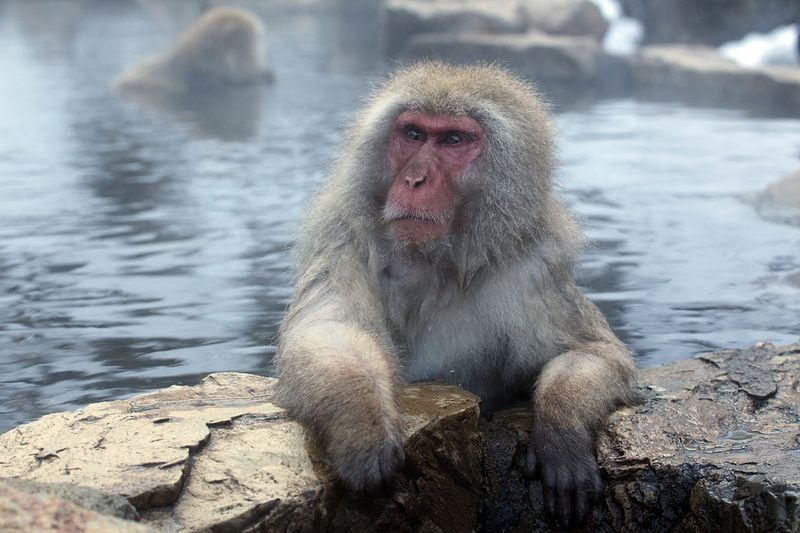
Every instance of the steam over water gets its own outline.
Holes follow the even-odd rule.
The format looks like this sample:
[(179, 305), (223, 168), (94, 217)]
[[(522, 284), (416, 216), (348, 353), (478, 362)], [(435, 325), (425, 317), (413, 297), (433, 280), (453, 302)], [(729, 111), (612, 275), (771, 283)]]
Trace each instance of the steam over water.
[[(155, 19), (134, 2), (0, 2), (0, 363), (0, 431), (43, 414), (178, 383), (195, 383), (209, 372), (226, 370), (269, 373), (275, 331), (291, 293), (289, 244), (311, 190), (322, 181), (345, 126), (369, 88), (385, 69), (371, 24), (346, 13), (273, 12), (263, 13), (276, 84), (263, 90), (242, 91), (229, 98), (204, 98), (147, 108), (119, 99), (107, 89), (109, 80), (126, 66), (166, 45), (182, 20)], [(714, 348), (744, 346), (760, 341), (789, 342), (800, 336), (800, 229), (763, 222), (736, 195), (760, 188), (799, 167), (800, 121), (748, 118), (739, 112), (691, 109), (665, 104), (614, 101), (565, 112), (558, 117), (565, 197), (581, 215), (592, 243), (582, 258), (579, 280), (646, 367)]]

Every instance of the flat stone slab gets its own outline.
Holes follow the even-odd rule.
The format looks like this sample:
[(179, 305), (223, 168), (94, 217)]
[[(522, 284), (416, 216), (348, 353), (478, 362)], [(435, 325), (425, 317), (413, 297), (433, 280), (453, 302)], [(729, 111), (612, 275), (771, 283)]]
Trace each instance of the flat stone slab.
[(436, 384), (407, 387), (402, 398), (405, 428), (409, 438), (406, 448), (408, 472), (400, 477), (395, 497), (357, 502), (341, 490), (301, 426), (287, 418), (284, 411), (271, 402), (275, 379), (236, 373), (212, 374), (195, 387), (178, 386), (126, 400), (100, 403), (72, 412), (49, 415), (0, 435), (0, 477), (68, 483), (124, 496), (136, 507), (144, 523), (164, 531), (194, 531), (201, 530), (240, 531), (252, 527), (291, 531), (312, 530), (320, 519), (350, 530), (382, 519), (385, 524), (430, 523), (445, 531), (457, 531), (463, 524), (475, 522), (480, 478), (477, 423), (478, 398), (458, 388)]

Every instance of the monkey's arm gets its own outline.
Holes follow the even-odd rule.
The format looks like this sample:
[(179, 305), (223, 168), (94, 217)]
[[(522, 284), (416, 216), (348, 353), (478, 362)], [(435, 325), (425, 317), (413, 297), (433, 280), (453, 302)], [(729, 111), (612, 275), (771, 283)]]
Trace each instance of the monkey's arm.
[(298, 285), (294, 301), (281, 329), (277, 356), (278, 382), (278, 401), (321, 438), (335, 471), (351, 490), (372, 491), (391, 485), (396, 470), (403, 461), (402, 436), (396, 399), (396, 371), (380, 332), (368, 322), (381, 314), (361, 272), (340, 263), (332, 270), (307, 273)]
[(576, 291), (578, 317), (583, 323), (579, 334), (582, 338), (563, 353), (550, 360), (543, 368), (536, 383), (533, 396), (534, 417), (527, 469), (532, 472), (538, 469), (542, 482), (545, 510), (552, 516), (556, 516), (565, 528), (585, 520), (592, 502), (599, 497), (603, 487), (595, 457), (595, 438), (609, 414), (615, 409), (632, 398), (631, 385), (636, 370), (627, 348), (614, 336), (600, 311)]

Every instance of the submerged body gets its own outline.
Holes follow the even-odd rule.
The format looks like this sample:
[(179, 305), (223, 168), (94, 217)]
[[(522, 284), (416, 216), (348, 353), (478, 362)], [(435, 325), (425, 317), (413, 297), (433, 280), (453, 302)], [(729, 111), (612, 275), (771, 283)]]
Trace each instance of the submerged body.
[(546, 507), (567, 525), (586, 516), (590, 501), (602, 486), (594, 456), (594, 435), (610, 411), (629, 397), (634, 368), (629, 354), (595, 306), (578, 291), (572, 276), (574, 256), (582, 241), (578, 227), (553, 190), (554, 151), (549, 117), (533, 90), (501, 69), (487, 66), (455, 67), (440, 63), (423, 63), (399, 72), (380, 89), (352, 127), (335, 170), (314, 201), (297, 243), (299, 273), (293, 302), (281, 328), (277, 358), (280, 402), (321, 437), (337, 474), (352, 490), (372, 490), (390, 483), (403, 458), (396, 390), (402, 380), (442, 379), (469, 389), (494, 405), (522, 395), (532, 397), (534, 418), (527, 466), (542, 477)]

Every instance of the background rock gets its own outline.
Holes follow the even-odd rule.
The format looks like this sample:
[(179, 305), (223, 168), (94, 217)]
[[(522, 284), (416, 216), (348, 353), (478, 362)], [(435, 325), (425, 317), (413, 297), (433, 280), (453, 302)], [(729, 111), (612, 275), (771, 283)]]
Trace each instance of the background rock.
[(591, 37), (599, 43), (605, 35), (609, 25), (596, 4), (588, 0), (521, 0), (520, 5), (521, 12), (528, 29), (542, 32), (554, 35)]
[(692, 43), (718, 46), (728, 41), (735, 40), (750, 32), (765, 32), (780, 26), (800, 21), (800, 3), (795, 0), (619, 0), (626, 14), (641, 21), (645, 29), (645, 42), (650, 44), (665, 43)]
[(515, 72), (533, 81), (548, 97), (557, 96), (562, 99), (593, 93), (594, 83), (602, 50), (596, 42), (588, 38), (560, 37), (537, 33), (515, 35), (459, 34), (432, 34), (420, 35), (411, 40), (403, 55), (403, 60), (411, 60), (434, 57), (460, 64), (473, 63), (477, 61), (495, 61), (499, 59)]
[(800, 69), (788, 67), (768, 67), (757, 69), (746, 69), (719, 55), (715, 49), (700, 46), (667, 45), (645, 47), (635, 56), (631, 58), (631, 76), (635, 97), (678, 100), (694, 104), (739, 108), (744, 108), (763, 113), (784, 116), (800, 116)]
[[(488, 3), (471, 0), (391, 0), (386, 9), (385, 25), (388, 55), (404, 60), (440, 59), (456, 63), (499, 62), (536, 84), (549, 101), (561, 105), (596, 97), (635, 97), (643, 99), (672, 100), (695, 105), (745, 109), (758, 114), (794, 117), (800, 115), (800, 69), (789, 66), (744, 68), (720, 55), (716, 48), (697, 45), (675, 44), (643, 47), (633, 55), (618, 55), (605, 52), (600, 43), (609, 25), (595, 4), (587, 0), (506, 0)], [(672, 0), (651, 9), (677, 9), (683, 0)], [(762, 12), (748, 1), (742, 0), (753, 17)], [(713, 13), (726, 0), (703, 7)], [(789, 18), (793, 8), (782, 3), (782, 13)], [(800, 3), (796, 3), (797, 17), (800, 18)]]
[(388, 0), (384, 13), (385, 43), (387, 54), (390, 58), (401, 53), (415, 35), (429, 33), (487, 33), (491, 34), (520, 33), (525, 31), (525, 25), (519, 11), (519, 4), (517, 0), (500, 0), (489, 2), (478, 0), (449, 0), (437, 1), (415, 0)]

